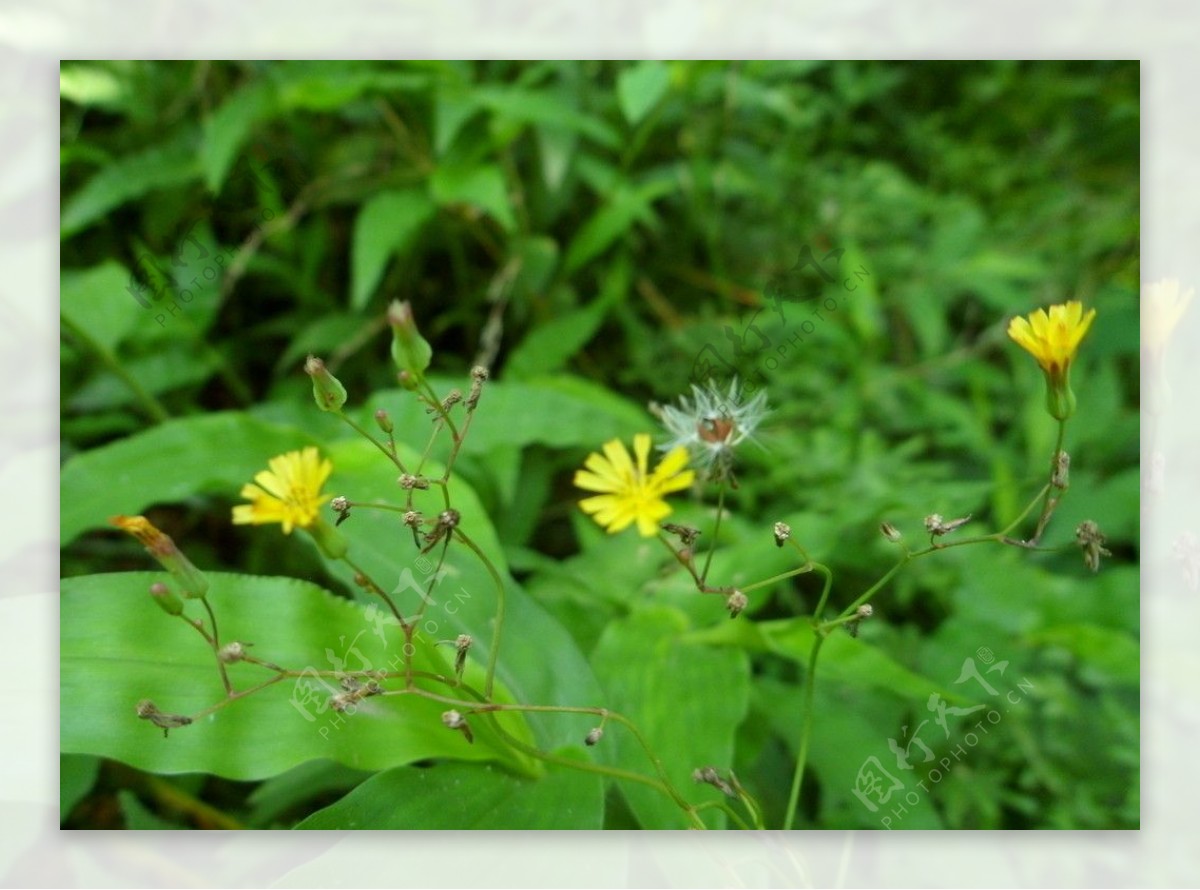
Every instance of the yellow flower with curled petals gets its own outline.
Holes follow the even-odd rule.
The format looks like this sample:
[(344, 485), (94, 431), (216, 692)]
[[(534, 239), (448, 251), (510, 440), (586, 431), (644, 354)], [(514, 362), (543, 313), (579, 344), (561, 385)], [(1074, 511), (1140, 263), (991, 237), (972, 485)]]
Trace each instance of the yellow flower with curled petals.
[(1039, 309), (1027, 316), (1014, 318), (1008, 326), (1009, 337), (1032, 355), (1045, 372), (1047, 385), (1047, 409), (1059, 421), (1067, 420), (1075, 411), (1075, 398), (1069, 383), (1069, 369), (1081, 342), (1088, 331), (1096, 315), (1095, 308), (1084, 314), (1082, 302), (1069, 300), (1066, 304), (1052, 305), (1049, 310)]
[(1084, 315), (1082, 303), (1078, 301), (1070, 301), (1065, 304), (1051, 306), (1048, 313), (1042, 309), (1038, 309), (1026, 318), (1018, 317), (1012, 320), (1008, 328), (1008, 336), (1033, 355), (1047, 374), (1064, 375), (1075, 355), (1081, 341), (1088, 331), (1097, 312), (1093, 308)]
[(333, 470), (330, 460), (320, 458), (317, 448), (307, 447), (300, 451), (293, 451), (271, 458), (268, 463), (269, 469), (255, 474), (254, 483), (244, 485), (240, 493), (241, 497), (248, 499), (252, 503), (234, 506), (232, 520), (234, 524), (258, 524), (281, 523), (284, 534), (290, 534), (294, 527), (308, 528), (318, 521), (320, 508), (326, 499), (320, 490)]
[(689, 487), (695, 479), (695, 472), (686, 468), (689, 454), (684, 447), (677, 447), (666, 454), (651, 473), (648, 468), (648, 458), (651, 447), (651, 437), (647, 433), (634, 436), (634, 455), (632, 459), (624, 443), (616, 438), (603, 445), (603, 454), (591, 453), (585, 461), (585, 469), (576, 471), (573, 484), (584, 490), (599, 493), (580, 501), (580, 507), (612, 535), (636, 522), (641, 536), (651, 537), (658, 533), (660, 521), (673, 512), (663, 496)]

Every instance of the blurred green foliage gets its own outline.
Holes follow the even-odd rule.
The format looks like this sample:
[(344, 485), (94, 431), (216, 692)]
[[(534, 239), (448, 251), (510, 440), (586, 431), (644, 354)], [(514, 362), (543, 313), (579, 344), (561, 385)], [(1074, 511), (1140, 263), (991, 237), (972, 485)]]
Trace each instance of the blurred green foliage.
[[(1073, 298), (1099, 310), (1073, 373), (1080, 408), (1068, 431), (1072, 483), (1046, 542), (1064, 545), (1085, 517), (1099, 521), (1114, 557), (1093, 577), (1077, 555), (970, 546), (915, 562), (875, 599), (876, 618), (831, 642), (818, 671), (817, 712), (799, 825), (814, 828), (881, 828), (881, 818), (851, 793), (869, 757), (897, 774), (889, 739), (903, 747), (919, 728), (932, 759), (911, 743), (907, 788), (948, 755), (953, 764), (891, 828), (1136, 828), (1139, 823), (1138, 393), (1139, 67), (1129, 62), (78, 62), (61, 65), (63, 570), (68, 598), (107, 581), (80, 577), (150, 567), (137, 545), (103, 527), (109, 514), (145, 511), (205, 570), (298, 577), (345, 597), (355, 588), (304, 545), (281, 547), (277, 529), (232, 528), (227, 519), (239, 487), (276, 452), (316, 442), (342, 456), (342, 484), (371, 477), (347, 430), (313, 408), (303, 357), (317, 352), (345, 384), (360, 422), (385, 405), (408, 447), (424, 447), (429, 419), (395, 387), (384, 309), (392, 298), (412, 301), (442, 393), (480, 362), (494, 371), (459, 466), (532, 632), (508, 631), (509, 687), (556, 704), (605, 705), (635, 716), (681, 784), (697, 766), (730, 767), (778, 826), (794, 759), (806, 646), (792, 616), (812, 610), (820, 587), (813, 575), (754, 592), (748, 612), (732, 624), (715, 598), (699, 596), (657, 542), (604, 534), (577, 510), (571, 472), (606, 439), (655, 429), (647, 404), (684, 395), (703, 355), (767, 389), (772, 410), (755, 445), (745, 445), (712, 578), (745, 584), (794, 566), (771, 543), (771, 524), (784, 519), (810, 553), (835, 571), (832, 607), (847, 605), (895, 561), (877, 526), (886, 519), (917, 541), (925, 514), (973, 515), (971, 530), (1005, 526), (1041, 486), (1055, 438), (1036, 365), (1003, 334), (1012, 315)], [(318, 827), (682, 827), (677, 813), (639, 786), (600, 788), (591, 776), (556, 767), (533, 785), (499, 759), (476, 765), (446, 753), (445, 772), (292, 757), (247, 775), (209, 758), (177, 778), (153, 776), (163, 740), (128, 708), (64, 733), (63, 825)], [(986, 651), (1007, 670), (986, 676), (1019, 698), (970, 746), (966, 717), (944, 735), (925, 703), (934, 691), (963, 707), (989, 701), (957, 684), (965, 660)], [(813, 277), (822, 306), (774, 298), (807, 248), (833, 279)], [(566, 746), (590, 725), (544, 720), (528, 729), (545, 745)], [(677, 499), (677, 518), (711, 532), (714, 497)], [(638, 770), (614, 729), (594, 755)], [(409, 791), (470, 788), (446, 810)], [(78, 633), (79, 616), (63, 607), (64, 660)], [(119, 624), (150, 604), (95, 606)], [(76, 701), (64, 680), (64, 728)], [(688, 786), (689, 800), (711, 799), (715, 790)], [(134, 735), (155, 754), (128, 754)]]

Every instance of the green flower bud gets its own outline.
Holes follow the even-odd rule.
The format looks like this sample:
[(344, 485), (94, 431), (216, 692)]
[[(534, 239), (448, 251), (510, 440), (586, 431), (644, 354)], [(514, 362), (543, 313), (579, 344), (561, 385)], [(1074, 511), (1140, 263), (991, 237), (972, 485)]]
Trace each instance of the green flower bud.
[(393, 331), (393, 339), (391, 349), (392, 358), (400, 371), (407, 372), (419, 381), (432, 361), (432, 347), (421, 335), (417, 328), (410, 303), (406, 301), (393, 301), (388, 310), (388, 321)]
[(339, 412), (347, 400), (347, 392), (343, 385), (329, 372), (322, 360), (309, 354), (304, 367), (305, 372), (312, 378), (314, 399), (318, 407), (323, 411)]
[(319, 517), (305, 529), (312, 536), (325, 556), (331, 559), (341, 559), (348, 551), (348, 543), (342, 534), (334, 527), (328, 524), (323, 518)]
[(163, 582), (156, 582), (150, 586), (149, 591), (155, 603), (168, 614), (174, 616), (180, 615), (183, 610), (183, 603)]

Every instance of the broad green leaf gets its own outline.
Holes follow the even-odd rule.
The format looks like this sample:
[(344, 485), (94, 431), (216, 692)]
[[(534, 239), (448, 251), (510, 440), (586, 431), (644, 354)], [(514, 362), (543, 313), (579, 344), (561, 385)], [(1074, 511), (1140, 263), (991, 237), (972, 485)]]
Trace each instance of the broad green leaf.
[(617, 87), (618, 100), (624, 117), (632, 125), (639, 123), (665, 95), (670, 85), (670, 73), (665, 63), (658, 61), (644, 61), (629, 68), (623, 69), (618, 76)]
[(1045, 646), (1060, 646), (1073, 654), (1080, 661), (1080, 669), (1088, 674), (1090, 679), (1106, 683), (1137, 686), (1140, 678), (1140, 665), (1139, 646), (1137, 640), (1126, 633), (1090, 624), (1080, 623), (1047, 628), (1033, 632), (1030, 636), (1033, 643)]
[(278, 827), (274, 824), (285, 819), (290, 814), (311, 812), (314, 799), (329, 800), (333, 793), (344, 794), (374, 774), (353, 769), (329, 760), (316, 760), (304, 763), (286, 772), (268, 779), (256, 788), (247, 799), (247, 803), (252, 809), (246, 823), (257, 828)]
[[(126, 371), (141, 383), (146, 391), (157, 394), (200, 383), (209, 378), (219, 365), (219, 357), (202, 349), (195, 341), (184, 345), (173, 353), (154, 353), (122, 362)], [(104, 410), (136, 403), (136, 396), (123, 381), (111, 375), (94, 376), (77, 390), (66, 405), (72, 411), (84, 412)]]
[[(956, 703), (968, 701), (966, 697), (907, 669), (884, 653), (842, 631), (836, 631), (827, 638), (822, 648), (817, 669), (818, 681), (823, 676), (855, 686), (889, 691), (911, 700), (926, 700), (934, 691), (947, 700)], [(733, 644), (748, 652), (769, 652), (806, 666), (814, 639), (814, 632), (809, 615), (796, 618), (759, 622), (743, 621), (727, 622), (710, 629), (694, 632), (689, 638), (697, 642)]]
[(441, 206), (453, 204), (466, 204), (488, 214), (507, 232), (514, 231), (516, 224), (503, 173), (498, 166), (463, 167), (456, 165), (440, 165), (430, 179), (430, 191), (435, 201)]
[(317, 70), (315, 63), (301, 63), (294, 66), (280, 79), (278, 88), (281, 110), (339, 111), (347, 104), (369, 93), (411, 92), (421, 90), (428, 86), (430, 79), (426, 74), (406, 71), (384, 70), (376, 68), (331, 70), (327, 62)]
[(625, 188), (619, 188), (613, 192), (609, 201), (586, 221), (572, 240), (564, 261), (565, 271), (572, 273), (600, 254), (615, 242), (628, 234), (636, 222), (652, 220), (651, 198), (642, 192), (635, 192)]
[(435, 99), (434, 114), (434, 151), (438, 158), (445, 156), (461, 129), (482, 107), (474, 98), (472, 93), (453, 88), (438, 92)]
[[(474, 638), (468, 661), (483, 668), (494, 647), (499, 600), (495, 580), (470, 549), (458, 542), (450, 546), (441, 570), (437, 562), (441, 547), (421, 555), (397, 512), (359, 507), (340, 528), (349, 540), (353, 561), (392, 593), (402, 613), (413, 614), (425, 598), (418, 637), (431, 640), (452, 640), (464, 632)], [(586, 660), (568, 633), (508, 575), (504, 554), (490, 520), (472, 490), (457, 477), (450, 482), (451, 502), (459, 513), (458, 527), (489, 557), (504, 586), (504, 612), (496, 676), (520, 703), (545, 705), (602, 706), (603, 698)], [(333, 444), (328, 450), (335, 467), (336, 491), (356, 502), (404, 505), (403, 493), (396, 484), (396, 468), (368, 443), (355, 438)], [(571, 745), (583, 751), (582, 740), (597, 718), (586, 715), (528, 714), (538, 745), (547, 751)], [(430, 517), (445, 508), (440, 490), (414, 491), (414, 508)], [(341, 563), (331, 569), (352, 584), (353, 570)], [(416, 455), (405, 450), (400, 455), (409, 467), (416, 468)], [(432, 464), (423, 470), (435, 479), (442, 471)]]
[(106, 527), (109, 516), (120, 514), (133, 515), (156, 503), (180, 501), (202, 493), (219, 492), (232, 497), (275, 455), (316, 443), (302, 430), (268, 424), (235, 412), (172, 420), (147, 431), (79, 455), (64, 464), (60, 482), (61, 505), (60, 532), (64, 545), (86, 529)]
[(524, 830), (601, 829), (604, 811), (603, 783), (598, 776), (558, 765), (537, 780), (518, 777), (487, 764), (474, 765), (446, 762), (426, 768), (404, 767), (389, 770), (369, 779), (336, 803), (300, 822), (297, 829), (461, 829)]
[(204, 139), (201, 149), (201, 160), (207, 186), (214, 193), (218, 192), (238, 153), (254, 126), (275, 112), (275, 89), (269, 81), (257, 80), (249, 83), (230, 96), (204, 121)]
[(630, 286), (631, 270), (629, 262), (622, 256), (614, 265), (605, 278), (602, 290), (598, 297), (583, 308), (562, 314), (534, 328), (513, 352), (506, 366), (506, 372), (518, 378), (526, 378), (557, 371), (592, 338), (604, 321), (611, 307), (623, 299)]
[[(534, 444), (560, 448), (593, 448), (615, 436), (629, 437), (636, 432), (646, 432), (653, 428), (654, 422), (648, 413), (601, 386), (574, 376), (557, 375), (536, 380), (516, 382), (490, 381), (485, 385), (479, 407), (463, 447), (464, 453), (484, 455), (496, 446), (525, 447)], [(385, 408), (391, 415), (399, 435), (415, 447), (423, 446), (430, 422), (424, 408), (407, 392), (392, 390), (376, 393), (359, 416), (362, 422), (367, 423), (376, 409)], [(434, 382), (439, 392), (445, 392), (452, 385), (465, 391), (470, 382), (440, 379)]]
[[(402, 638), (393, 623), (382, 621), (383, 611), (338, 599), (314, 585), (292, 579), (207, 573), (211, 586), (206, 598), (216, 614), (222, 640), (252, 643), (251, 654), (298, 673), (164, 734), (134, 713), (139, 701), (150, 699), (165, 713), (193, 715), (225, 700), (212, 651), (194, 628), (154, 607), (147, 591), (152, 583), (170, 578), (166, 573), (135, 572), (85, 576), (63, 580), (61, 603), (61, 747), (65, 753), (86, 753), (115, 759), (157, 773), (205, 772), (245, 781), (275, 775), (312, 759), (328, 758), (358, 769), (374, 770), (433, 757), (503, 760), (517, 769), (528, 770), (523, 758), (497, 746), (496, 737), (481, 723), (472, 745), (440, 722), (447, 705), (412, 696), (376, 696), (362, 701), (354, 714), (333, 711), (328, 699), (340, 689), (333, 673), (338, 670), (403, 670)], [(260, 666), (240, 662), (229, 667), (230, 680), (238, 691), (249, 690), (279, 675)], [(431, 640), (415, 637), (415, 668), (448, 674), (449, 667)], [(185, 615), (208, 621), (205, 611), (195, 602), (185, 605)], [(393, 676), (383, 681), (385, 689), (400, 689), (403, 680)], [(509, 731), (520, 730), (519, 718), (507, 715)]]
[(197, 177), (201, 171), (191, 140), (186, 133), (184, 138), (177, 138), (169, 143), (153, 147), (110, 163), (93, 176), (81, 189), (65, 200), (60, 220), (60, 236), (65, 239), (83, 230), (118, 207), (153, 190), (181, 185)]
[(366, 306), (384, 274), (389, 258), (395, 253), (407, 250), (436, 209), (429, 197), (421, 191), (411, 190), (385, 192), (374, 197), (364, 205), (355, 221), (352, 250), (352, 278), (351, 307), (356, 310)]
[[(750, 671), (749, 658), (741, 651), (696, 645), (686, 641), (686, 618), (674, 610), (655, 606), (641, 609), (609, 625), (592, 655), (593, 666), (607, 694), (607, 706), (635, 721), (679, 793), (692, 804), (716, 800), (720, 792), (706, 785), (697, 785), (691, 777), (694, 768), (712, 766), (723, 772), (733, 765), (735, 731), (749, 709)], [(655, 829), (688, 827), (682, 811), (669, 797), (644, 786), (628, 784), (621, 789), (644, 828)], [(624, 728), (610, 724), (602, 744), (616, 746), (619, 766), (645, 772), (649, 762), (645, 752)], [(715, 825), (712, 817), (706, 817), (706, 824)]]
[(620, 138), (610, 125), (600, 119), (579, 110), (578, 104), (544, 90), (538, 91), (517, 88), (489, 86), (476, 87), (473, 93), (473, 99), (490, 110), (500, 118), (528, 124), (533, 124), (552, 129), (575, 131), (604, 147), (615, 150), (620, 144)]
[(134, 284), (127, 269), (113, 260), (108, 260), (87, 270), (64, 270), (61, 274), (60, 297), (60, 311), (65, 322), (88, 339), (110, 353), (137, 324), (143, 310), (127, 290)]

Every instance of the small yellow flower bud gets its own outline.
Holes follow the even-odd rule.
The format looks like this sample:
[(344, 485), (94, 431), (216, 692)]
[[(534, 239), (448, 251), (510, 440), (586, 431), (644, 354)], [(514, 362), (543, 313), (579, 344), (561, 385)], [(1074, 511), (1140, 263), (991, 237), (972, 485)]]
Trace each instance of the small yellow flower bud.
[(148, 553), (153, 557), (176, 579), (185, 597), (192, 598), (203, 598), (209, 587), (209, 582), (203, 573), (193, 565), (178, 548), (170, 537), (158, 529), (142, 516), (116, 516), (109, 519), (110, 524), (122, 529), (135, 537), (145, 546)]

